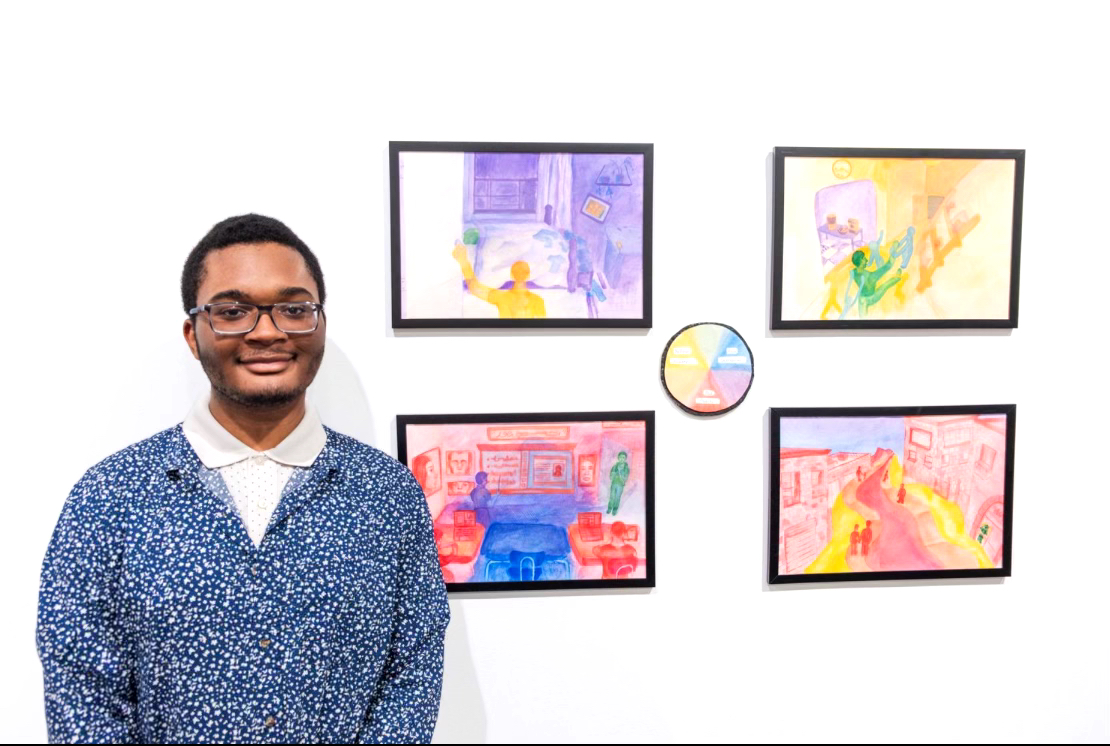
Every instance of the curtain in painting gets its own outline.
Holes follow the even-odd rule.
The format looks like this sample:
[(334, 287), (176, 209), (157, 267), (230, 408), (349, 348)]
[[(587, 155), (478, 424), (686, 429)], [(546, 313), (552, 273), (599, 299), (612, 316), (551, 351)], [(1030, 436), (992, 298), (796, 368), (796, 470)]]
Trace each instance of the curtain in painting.
[(538, 172), (538, 193), (541, 214), (546, 205), (552, 205), (552, 227), (559, 230), (571, 229), (572, 201), (572, 155), (568, 153), (541, 153), (539, 157)]

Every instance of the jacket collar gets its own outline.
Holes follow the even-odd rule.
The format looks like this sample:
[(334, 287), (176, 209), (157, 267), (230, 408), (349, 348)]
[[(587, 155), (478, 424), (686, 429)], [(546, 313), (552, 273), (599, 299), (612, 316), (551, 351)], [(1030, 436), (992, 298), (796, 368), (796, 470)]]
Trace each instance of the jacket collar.
[[(338, 478), (340, 461), (338, 445), (335, 432), (323, 426), (326, 441), (314, 463), (303, 474), (303, 478), (291, 478), (271, 518), (270, 527), (275, 526), (286, 517), (301, 509), (322, 492), (315, 488), (325, 482), (333, 482)], [(219, 502), (226, 505), (227, 501), (214, 494), (201, 477), (205, 467), (183, 431), (183, 422), (170, 430), (163, 466), (167, 478), (172, 482), (180, 482), (183, 478), (199, 486)], [(233, 516), (236, 511), (229, 508)]]
[(207, 390), (196, 401), (182, 424), (183, 433), (202, 463), (211, 469), (223, 467), (262, 454), (279, 463), (296, 467), (309, 467), (314, 463), (324, 447), (327, 437), (317, 412), (311, 405), (306, 406), (305, 415), (291, 433), (275, 447), (264, 451), (257, 451), (239, 440), (223, 427), (212, 415), (209, 407), (211, 392)]

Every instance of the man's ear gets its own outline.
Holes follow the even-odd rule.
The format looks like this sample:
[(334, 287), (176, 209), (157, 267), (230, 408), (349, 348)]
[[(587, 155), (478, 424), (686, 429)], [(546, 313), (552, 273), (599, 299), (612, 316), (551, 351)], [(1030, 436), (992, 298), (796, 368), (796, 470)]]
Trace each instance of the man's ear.
[(197, 347), (196, 332), (195, 323), (191, 317), (185, 320), (183, 327), (183, 334), (186, 341), (194, 358), (199, 360), (199, 355)]

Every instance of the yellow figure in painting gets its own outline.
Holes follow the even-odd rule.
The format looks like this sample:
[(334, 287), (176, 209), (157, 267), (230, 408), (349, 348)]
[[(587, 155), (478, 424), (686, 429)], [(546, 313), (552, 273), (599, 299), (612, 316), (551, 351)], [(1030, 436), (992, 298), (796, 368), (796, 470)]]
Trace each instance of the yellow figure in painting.
[(492, 304), (498, 308), (500, 318), (546, 318), (545, 304), (542, 297), (528, 289), (527, 282), (531, 272), (528, 262), (518, 261), (510, 267), (510, 274), (513, 281), (512, 287), (506, 290), (491, 288), (478, 281), (467, 256), (467, 246), (461, 242), (456, 242), (452, 255), (459, 264), (469, 292), (476, 297)]

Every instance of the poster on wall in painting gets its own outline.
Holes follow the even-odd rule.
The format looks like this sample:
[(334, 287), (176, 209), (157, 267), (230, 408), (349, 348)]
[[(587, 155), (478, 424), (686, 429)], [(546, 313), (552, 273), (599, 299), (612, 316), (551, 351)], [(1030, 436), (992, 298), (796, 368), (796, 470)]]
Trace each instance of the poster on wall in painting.
[(956, 328), (1011, 328), (1017, 326), (1018, 278), (1024, 160), (1024, 150), (940, 150), (821, 148), (776, 148), (774, 152), (774, 269), (771, 328), (777, 329)]
[(463, 591), (654, 586), (653, 500), (654, 412), (635, 412), (457, 415), (402, 415), (398, 417), (398, 458), (416, 473), (431, 453), (474, 453), (476, 470), (468, 480), (447, 481), (448, 490), (424, 490), (432, 518), (440, 566), (449, 591)]
[(416, 456), (413, 461), (411, 468), (422, 488), (426, 494), (433, 494), (441, 489), (442, 481), (442, 464), (440, 448), (433, 448)]
[(652, 144), (601, 144), (390, 142), (392, 290), (394, 328), (559, 327), (598, 328), (651, 328)]
[(789, 409), (771, 409), (771, 478), (768, 575), (770, 584), (825, 581), (1010, 576), (1013, 506), (1013, 452), (1016, 411), (1015, 405), (936, 407)]

